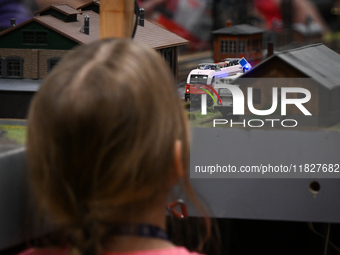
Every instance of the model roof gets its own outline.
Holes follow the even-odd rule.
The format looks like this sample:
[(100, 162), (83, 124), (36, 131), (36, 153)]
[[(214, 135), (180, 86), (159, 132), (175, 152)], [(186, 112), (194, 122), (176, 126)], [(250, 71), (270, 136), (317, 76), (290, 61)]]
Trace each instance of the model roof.
[[(99, 39), (100, 38), (99, 31), (99, 14), (90, 10), (80, 12), (67, 5), (64, 4), (60, 5), (53, 5), (43, 10), (51, 8), (58, 8), (59, 12), (62, 8), (64, 12), (68, 9), (68, 13), (76, 12), (78, 15), (78, 21), (66, 22), (50, 15), (36, 16), (29, 20), (14, 27), (12, 27), (0, 33), (0, 36), (6, 34), (31, 22), (37, 22), (80, 44), (86, 44)], [(146, 44), (155, 49), (160, 49), (188, 44), (189, 41), (149, 21), (145, 20), (144, 27), (138, 25), (135, 36), (135, 40)], [(80, 31), (84, 24), (84, 16), (87, 14), (90, 18), (90, 31), (89, 36)], [(69, 8), (74, 10), (72, 12)], [(39, 11), (38, 14), (43, 11)]]
[(184, 45), (189, 43), (189, 41), (171, 32), (152, 22), (145, 20), (144, 27), (142, 26), (138, 26), (136, 31), (135, 40), (144, 43), (151, 46), (152, 48), (157, 49), (172, 47), (177, 46)]
[(254, 34), (266, 32), (262, 29), (257, 27), (246, 24), (238, 24), (240, 25), (235, 25), (228, 27), (226, 27), (213, 31), (213, 34), (224, 34), (241, 35)]
[(76, 9), (80, 10), (84, 8), (93, 4), (100, 6), (98, 5), (100, 5), (100, 1), (98, 0), (94, 0), (81, 6)]
[(307, 25), (303, 23), (299, 23), (293, 24), (293, 29), (298, 32), (304, 35), (322, 35), (322, 26), (315, 22), (310, 23), (312, 24)]
[(285, 51), (276, 54), (263, 61), (257, 65), (251, 70), (244, 74), (242, 77), (251, 77), (254, 72), (258, 69), (265, 63), (271, 61), (275, 58), (278, 58), (295, 68), (316, 81), (321, 85), (329, 89), (333, 89), (335, 87), (340, 86), (340, 55), (332, 50), (321, 43), (319, 43)]
[(33, 17), (33, 21), (34, 20), (59, 33), (75, 41), (80, 44), (87, 44), (91, 42), (99, 39), (99, 15), (92, 11), (85, 11), (82, 16), (89, 15), (90, 17), (90, 34), (88, 35), (80, 31), (83, 25), (83, 19), (80, 19), (80, 21), (70, 22), (65, 22), (54, 17), (49, 15)]
[(43, 12), (50, 9), (54, 9), (66, 15), (80, 14), (81, 12), (77, 10), (66, 4), (60, 3), (62, 4), (54, 4), (47, 7), (36, 12), (35, 11), (35, 15), (38, 15)]

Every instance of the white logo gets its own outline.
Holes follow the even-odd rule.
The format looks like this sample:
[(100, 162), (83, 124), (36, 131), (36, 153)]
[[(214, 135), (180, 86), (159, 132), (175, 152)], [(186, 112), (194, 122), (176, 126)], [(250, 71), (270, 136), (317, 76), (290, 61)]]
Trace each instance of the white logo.
[[(310, 91), (304, 88), (290, 87), (281, 87), (281, 115), (286, 115), (286, 107), (288, 104), (292, 104), (296, 106), (304, 115), (313, 115), (301, 104), (307, 103), (311, 99), (311, 95)], [(269, 115), (275, 112), (277, 108), (278, 104), (278, 88), (273, 86), (272, 91), (272, 104), (270, 109), (264, 110), (258, 110), (254, 108), (253, 103), (253, 88), (248, 87), (247, 94), (248, 94), (247, 103), (249, 111), (253, 114), (262, 116)], [(223, 88), (227, 88), (231, 92), (233, 99), (233, 115), (244, 115), (244, 95), (242, 91), (238, 86), (227, 84), (223, 84)], [(206, 101), (206, 94), (202, 94), (201, 97), (202, 116), (206, 114), (206, 109), (207, 105)], [(301, 93), (306, 96), (303, 98), (295, 98), (287, 99), (287, 93)]]

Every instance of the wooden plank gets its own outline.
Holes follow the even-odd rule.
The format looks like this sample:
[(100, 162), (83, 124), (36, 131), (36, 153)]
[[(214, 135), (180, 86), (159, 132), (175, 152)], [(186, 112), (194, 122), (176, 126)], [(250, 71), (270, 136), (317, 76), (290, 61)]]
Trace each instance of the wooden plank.
[(100, 5), (100, 36), (103, 40), (103, 38), (117, 37), (122, 38), (127, 37), (131, 37), (133, 32), (134, 22), (134, 0), (101, 0)]

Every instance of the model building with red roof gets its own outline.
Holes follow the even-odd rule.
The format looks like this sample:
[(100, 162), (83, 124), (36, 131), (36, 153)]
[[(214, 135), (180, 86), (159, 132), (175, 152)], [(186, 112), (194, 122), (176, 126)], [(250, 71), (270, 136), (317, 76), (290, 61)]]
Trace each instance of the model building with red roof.
[[(29, 103), (34, 93), (38, 90), (42, 80), (59, 61), (64, 54), (73, 49), (76, 45), (86, 44), (99, 39), (99, 21), (100, 1), (90, 1), (89, 3), (76, 9), (66, 4), (55, 4), (36, 12), (34, 17), (27, 21), (12, 27), (0, 33), (0, 118), (25, 118)], [(178, 46), (188, 44), (188, 41), (165, 29), (147, 20), (144, 20), (144, 25), (138, 25), (134, 39), (148, 45), (158, 51), (166, 60), (173, 72), (175, 77), (177, 77), (177, 66)], [(85, 19), (89, 25), (84, 29)]]
[[(86, 44), (99, 39), (99, 1), (92, 1), (87, 4), (75, 9), (65, 4), (56, 4), (45, 8), (35, 13), (35, 17), (25, 22), (12, 27), (0, 33), (0, 78), (43, 79), (63, 55), (74, 47), (81, 44)], [(188, 41), (178, 36), (155, 24), (145, 20), (144, 26), (138, 26), (134, 40), (145, 43), (161, 53), (169, 64), (175, 75), (177, 74), (177, 47), (188, 43)], [(83, 30), (85, 16), (89, 18), (89, 32), (87, 35)]]

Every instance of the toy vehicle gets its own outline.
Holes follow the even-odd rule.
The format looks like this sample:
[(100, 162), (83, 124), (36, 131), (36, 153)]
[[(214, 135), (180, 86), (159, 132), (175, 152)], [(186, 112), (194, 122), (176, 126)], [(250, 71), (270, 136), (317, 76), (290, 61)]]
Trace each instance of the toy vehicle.
[[(242, 74), (246, 70), (250, 69), (250, 66), (246, 60), (244, 58), (240, 59), (226, 59), (222, 62), (216, 63), (201, 63), (194, 69), (188, 74), (185, 95), (185, 101), (189, 100), (192, 102), (200, 102), (201, 98), (201, 95), (206, 93), (201, 88), (208, 90), (209, 92), (213, 94), (212, 91), (213, 85), (215, 81), (227, 78), (232, 77), (237, 74)], [(209, 106), (213, 105), (213, 100), (209, 96), (207, 99), (207, 105)], [(243, 65), (240, 63), (246, 63)], [(245, 67), (246, 64), (249, 67)]]
[[(242, 75), (244, 73), (237, 73), (236, 75), (230, 76), (226, 78), (223, 78), (214, 82), (213, 86), (215, 90), (218, 94), (221, 100), (222, 104), (222, 106), (218, 99), (216, 94), (214, 94), (215, 102), (216, 100), (217, 105), (214, 106), (214, 109), (216, 109), (226, 118), (230, 117), (231, 112), (232, 114), (233, 106), (233, 99), (232, 94), (229, 89), (225, 88), (222, 84), (232, 84), (234, 80)], [(240, 86), (238, 85), (233, 85), (236, 86)]]

